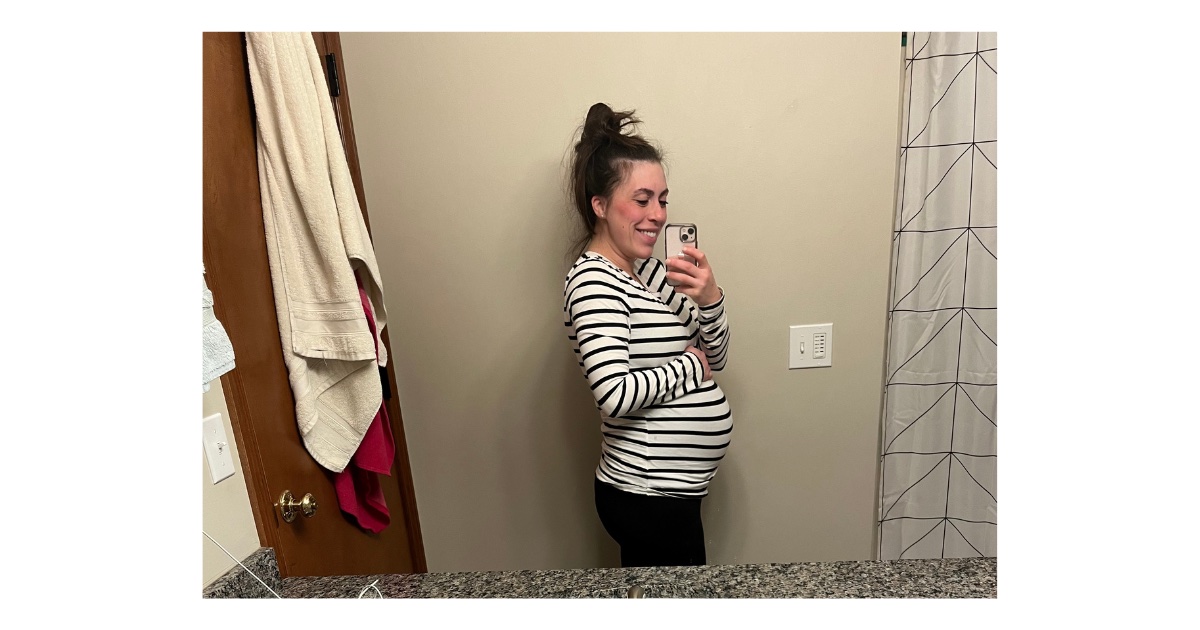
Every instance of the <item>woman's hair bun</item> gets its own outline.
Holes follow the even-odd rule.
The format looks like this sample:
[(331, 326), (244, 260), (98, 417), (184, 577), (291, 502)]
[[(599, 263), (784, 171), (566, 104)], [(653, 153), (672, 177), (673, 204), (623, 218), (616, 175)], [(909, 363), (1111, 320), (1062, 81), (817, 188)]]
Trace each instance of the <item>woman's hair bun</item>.
[(614, 112), (606, 103), (596, 103), (589, 108), (585, 121), (581, 139), (585, 143), (606, 139), (610, 140), (617, 136), (622, 136), (622, 130), (625, 126), (640, 123), (637, 119), (633, 118), (633, 112)]

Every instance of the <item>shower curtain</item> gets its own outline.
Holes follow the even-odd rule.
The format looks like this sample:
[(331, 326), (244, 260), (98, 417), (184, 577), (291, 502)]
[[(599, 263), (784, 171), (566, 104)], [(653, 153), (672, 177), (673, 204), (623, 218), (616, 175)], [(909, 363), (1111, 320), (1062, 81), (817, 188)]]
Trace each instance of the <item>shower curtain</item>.
[(894, 225), (885, 400), (882, 430), (878, 524), (878, 553), (880, 560), (996, 556), (997, 526), (997, 322), (996, 273), (998, 256), (996, 198), (997, 159), (996, 107), (997, 49), (995, 33), (907, 33), (902, 95), (897, 200)]

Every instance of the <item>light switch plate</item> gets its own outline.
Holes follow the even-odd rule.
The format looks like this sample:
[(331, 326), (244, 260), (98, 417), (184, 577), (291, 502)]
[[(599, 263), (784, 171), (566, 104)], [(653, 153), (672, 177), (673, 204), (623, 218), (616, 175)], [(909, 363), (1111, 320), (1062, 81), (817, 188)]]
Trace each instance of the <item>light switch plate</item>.
[(221, 414), (215, 414), (204, 419), (203, 424), (203, 445), (213, 485), (233, 475), (235, 471), (233, 461), (231, 444), (226, 435)]
[[(833, 323), (812, 325), (789, 326), (789, 369), (820, 367), (831, 367), (833, 352)], [(819, 337), (823, 334), (824, 338)]]

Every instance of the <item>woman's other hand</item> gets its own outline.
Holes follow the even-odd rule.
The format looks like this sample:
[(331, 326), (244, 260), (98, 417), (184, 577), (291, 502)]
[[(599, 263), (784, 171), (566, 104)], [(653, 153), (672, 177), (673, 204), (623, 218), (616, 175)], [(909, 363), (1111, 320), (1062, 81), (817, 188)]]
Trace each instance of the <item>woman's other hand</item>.
[(703, 374), (702, 381), (709, 381), (712, 377), (711, 371), (707, 357), (704, 352), (697, 347), (693, 346), (688, 346), (687, 351), (697, 356), (700, 360), (703, 366)]

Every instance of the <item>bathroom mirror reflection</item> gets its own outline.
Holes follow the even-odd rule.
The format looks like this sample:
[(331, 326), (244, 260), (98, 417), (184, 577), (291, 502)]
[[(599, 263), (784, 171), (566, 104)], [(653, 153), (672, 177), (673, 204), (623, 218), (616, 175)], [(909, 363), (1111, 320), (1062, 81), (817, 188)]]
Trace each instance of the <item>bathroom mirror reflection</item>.
[[(634, 478), (698, 498), (705, 565), (996, 556), (996, 38), (995, 33), (879, 33), (314, 33), (315, 50), (302, 54), (333, 93), (324, 144), (266, 137), (292, 124), (266, 95), (287, 76), (253, 70), (288, 54), (282, 42), (248, 46), (240, 33), (205, 34), (205, 279), (214, 315), (230, 338), (235, 362), (205, 393), (205, 416), (221, 414), (236, 473), (214, 484), (205, 458), (205, 531), (228, 549), (205, 542), (206, 583), (259, 546), (273, 546), (283, 576), (620, 568), (623, 552), (598, 514), (596, 480), (632, 485)], [(363, 207), (372, 259), (347, 278), (353, 319), (382, 325), (387, 367), (373, 376), (383, 410), (367, 440), (391, 467), (387, 476), (351, 460), (356, 438), (322, 423), (322, 438), (301, 438), (296, 423), (295, 364), (327, 379), (346, 377), (317, 353), (280, 341), (280, 318), (295, 341), (311, 320), (272, 288), (284, 276), (269, 262), (294, 260), (268, 237), (285, 235), (289, 188), (306, 186), (286, 160), (343, 143), (346, 174), (330, 198)], [(722, 325), (700, 344), (720, 351), (703, 358), (671, 345), (667, 359), (626, 347), (633, 370), (650, 370), (619, 393), (642, 401), (607, 411), (629, 423), (608, 422), (608, 453), (625, 474), (601, 466), (605, 408), (585, 372), (613, 370), (586, 358), (585, 320), (602, 330), (615, 323), (564, 310), (564, 286), (584, 250), (607, 283), (650, 300), (675, 292), (643, 265), (643, 248), (662, 260), (666, 222), (695, 225), (706, 273), (677, 304), (695, 317), (688, 344), (719, 316), (700, 307), (720, 296)], [(588, 111), (599, 102), (642, 121), (628, 128), (661, 151), (660, 168), (636, 173), (638, 185), (598, 206), (607, 239), (579, 250), (580, 216), (573, 206), (569, 173)], [(645, 421), (646, 409), (682, 399), (703, 382), (718, 386), (733, 422), (707, 433), (693, 419), (677, 432)], [(284, 522), (278, 501), (283, 490), (315, 496), (316, 513)], [(627, 312), (626, 344), (657, 323)], [(346, 468), (338, 473), (314, 461), (317, 450)], [(823, 338), (792, 327), (829, 324)], [(264, 227), (264, 199), (281, 212)], [(686, 472), (717, 466), (711, 480)]]

